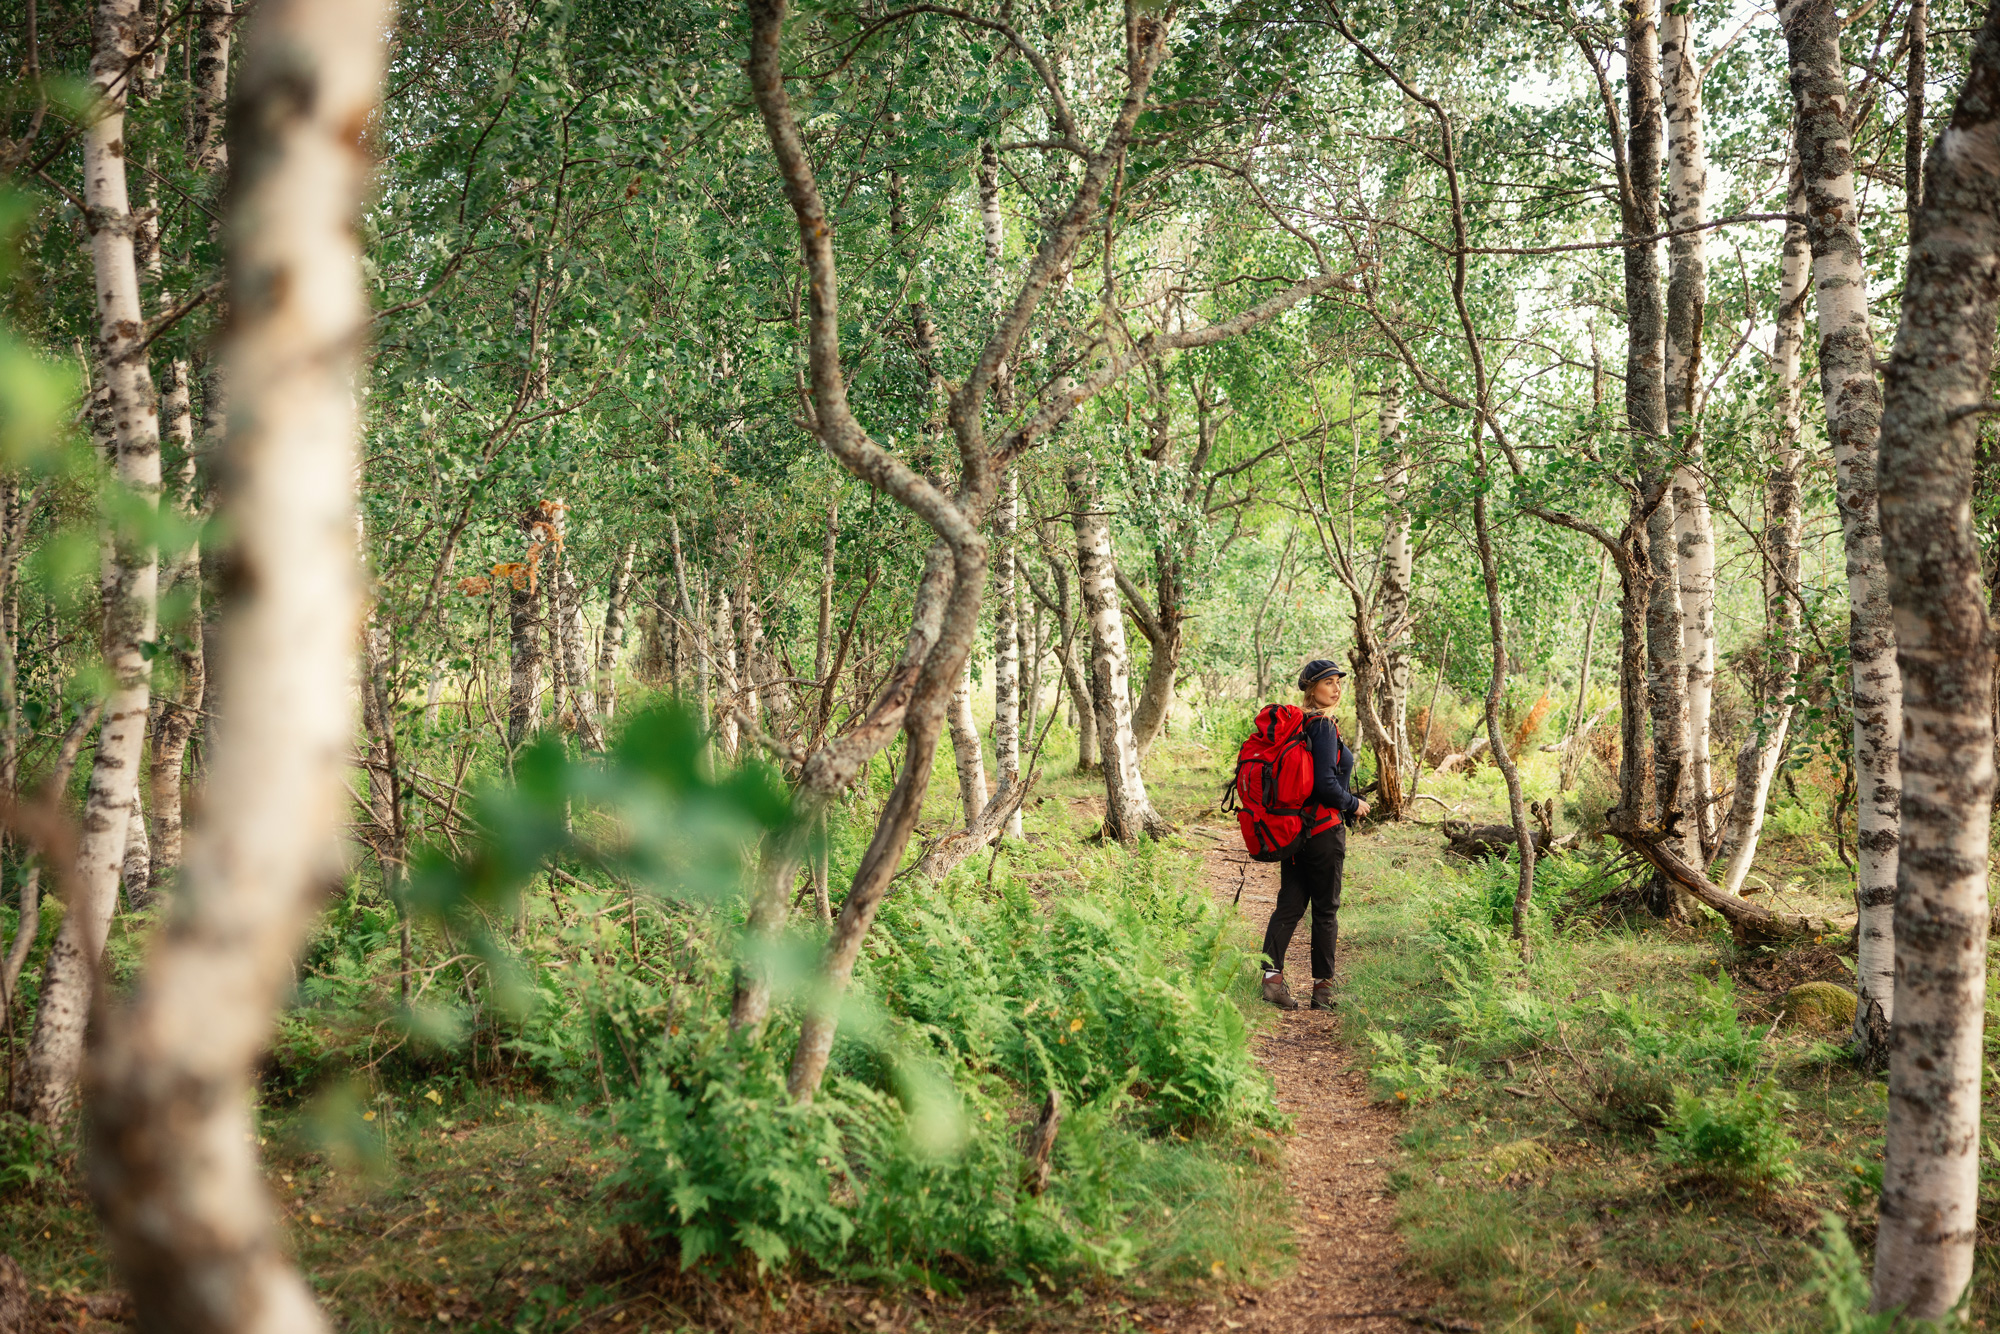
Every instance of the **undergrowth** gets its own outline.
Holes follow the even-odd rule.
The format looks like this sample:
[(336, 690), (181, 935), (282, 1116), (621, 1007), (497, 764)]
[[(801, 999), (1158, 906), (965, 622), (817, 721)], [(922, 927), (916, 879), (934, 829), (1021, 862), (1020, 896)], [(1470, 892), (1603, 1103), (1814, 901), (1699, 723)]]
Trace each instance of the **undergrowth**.
[[(1525, 943), (1510, 939), (1513, 864), (1465, 864), (1440, 857), (1433, 834), (1409, 827), (1376, 831), (1351, 845), (1343, 936), (1346, 1021), (1379, 1096), (1407, 1109), (1399, 1187), (1404, 1231), (1416, 1258), (1472, 1307), (1514, 1329), (1569, 1334), (1649, 1328), (1851, 1334), (1892, 1327), (1867, 1311), (1875, 1197), (1879, 1189), (1884, 1085), (1854, 1069), (1826, 1036), (1779, 1023), (1777, 997), (1731, 977), (1760, 975), (1717, 925), (1678, 929), (1606, 916), (1596, 904), (1615, 880), (1592, 851), (1540, 861)], [(1968, 1326), (1984, 1328), (1991, 1247), (1981, 1245)], [(2000, 1187), (1990, 1167), (1982, 1192), (1982, 1238), (2000, 1211)], [(1480, 797), (1476, 779), (1447, 792), (1461, 801)]]

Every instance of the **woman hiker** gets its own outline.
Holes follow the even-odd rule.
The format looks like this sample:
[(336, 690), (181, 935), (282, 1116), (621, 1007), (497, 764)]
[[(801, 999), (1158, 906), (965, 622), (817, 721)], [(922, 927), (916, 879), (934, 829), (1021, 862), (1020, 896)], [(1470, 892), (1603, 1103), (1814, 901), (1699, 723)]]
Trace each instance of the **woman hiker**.
[(1333, 717), (1346, 674), (1332, 660), (1316, 659), (1305, 664), (1298, 677), (1307, 736), (1313, 752), (1315, 779), (1313, 799), (1325, 812), (1298, 851), (1281, 863), (1280, 891), (1264, 939), (1263, 998), (1286, 1011), (1299, 1008), (1286, 983), (1282, 969), (1294, 931), (1309, 902), (1312, 909), (1310, 964), (1313, 978), (1311, 1009), (1334, 1009), (1332, 990), (1347, 820), (1367, 816), (1371, 806), (1349, 792), (1356, 756), (1340, 735)]

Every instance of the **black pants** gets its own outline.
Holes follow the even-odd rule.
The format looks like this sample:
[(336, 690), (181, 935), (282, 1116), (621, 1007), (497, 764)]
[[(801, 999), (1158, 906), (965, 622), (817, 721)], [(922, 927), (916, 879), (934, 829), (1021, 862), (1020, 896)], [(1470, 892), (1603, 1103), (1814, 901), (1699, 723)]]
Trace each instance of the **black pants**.
[(1312, 908), (1311, 973), (1315, 981), (1333, 978), (1338, 933), (1337, 914), (1340, 902), (1346, 840), (1346, 827), (1337, 826), (1311, 836), (1295, 854), (1282, 862), (1279, 895), (1264, 938), (1263, 949), (1270, 968), (1282, 969), (1295, 930), (1309, 902)]

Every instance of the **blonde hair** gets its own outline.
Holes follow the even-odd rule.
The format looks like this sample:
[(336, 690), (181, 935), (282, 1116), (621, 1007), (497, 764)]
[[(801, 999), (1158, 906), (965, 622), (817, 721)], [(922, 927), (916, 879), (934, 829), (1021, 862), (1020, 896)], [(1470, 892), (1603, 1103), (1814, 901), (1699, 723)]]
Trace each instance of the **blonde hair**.
[(1331, 673), (1316, 679), (1301, 689), (1302, 701), (1302, 712), (1307, 720), (1318, 717), (1334, 718), (1338, 703), (1338, 697), (1334, 704), (1322, 707), (1311, 703), (1311, 693), (1316, 686), (1327, 680), (1332, 680), (1336, 685), (1337, 693), (1344, 690), (1344, 678), (1339, 675)]

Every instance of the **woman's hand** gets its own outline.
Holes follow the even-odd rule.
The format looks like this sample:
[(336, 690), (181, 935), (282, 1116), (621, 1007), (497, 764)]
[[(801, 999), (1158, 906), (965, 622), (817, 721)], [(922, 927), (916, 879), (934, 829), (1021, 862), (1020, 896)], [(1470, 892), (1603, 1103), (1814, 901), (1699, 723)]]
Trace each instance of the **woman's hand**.
[(1364, 799), (1359, 801), (1355, 814), (1356, 818), (1364, 818), (1370, 814), (1371, 806), (1367, 800)]

